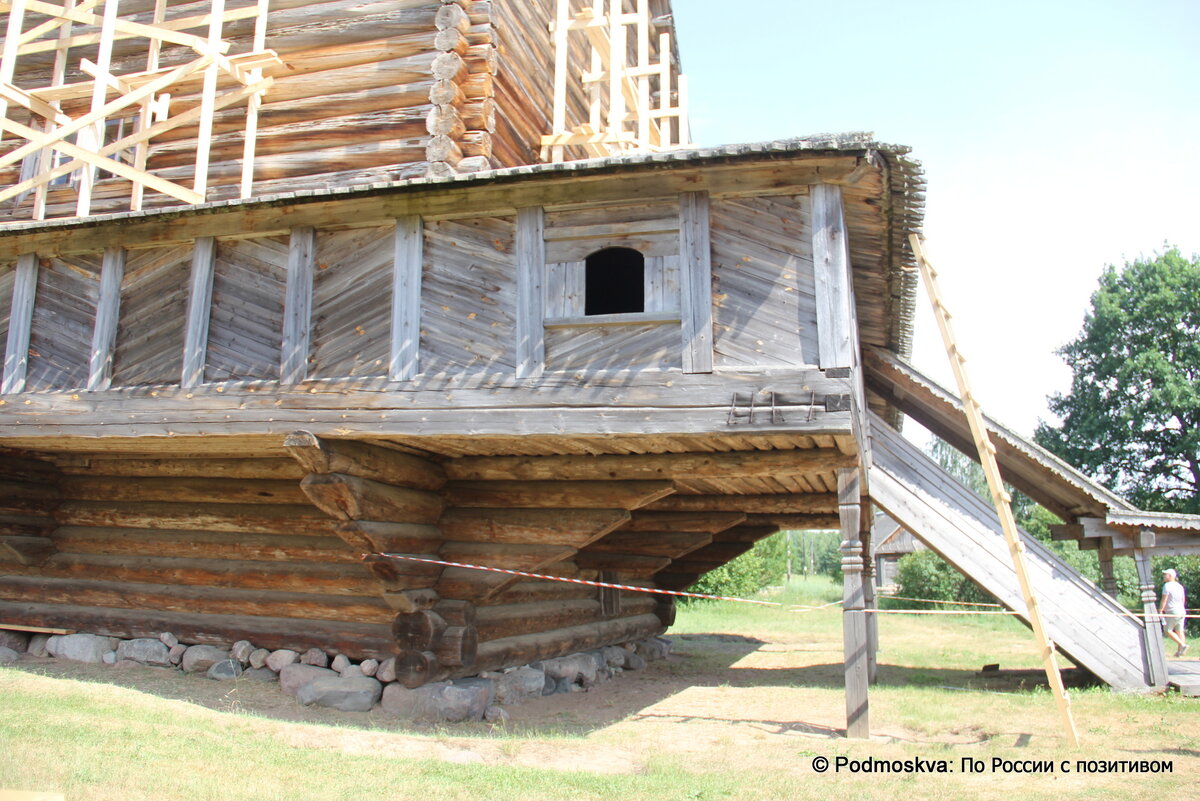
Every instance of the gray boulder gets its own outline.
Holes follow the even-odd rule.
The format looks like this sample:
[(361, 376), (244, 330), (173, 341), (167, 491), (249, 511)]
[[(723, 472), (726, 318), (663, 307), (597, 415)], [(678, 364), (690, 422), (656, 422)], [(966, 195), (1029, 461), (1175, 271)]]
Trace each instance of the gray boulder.
[(328, 665), (332, 669), (337, 672), (341, 673), (345, 668), (351, 664), (349, 659), (343, 654), (337, 654)]
[(342, 678), (349, 678), (365, 676), (360, 666), (352, 664), (348, 664), (337, 671)]
[(6, 646), (0, 645), (0, 665), (13, 663), (20, 658), (20, 653), (14, 649)]
[(157, 666), (171, 666), (169, 647), (158, 639), (140, 638), (120, 642), (115, 652), (118, 660), (129, 659), (146, 665)]
[(646, 668), (646, 662), (640, 654), (630, 653), (626, 657), (624, 669), (629, 670), (640, 670)]
[(359, 666), (360, 669), (363, 675), (370, 677), (375, 676), (380, 664), (377, 660), (371, 659), (365, 659)]
[(297, 662), (299, 658), (299, 654), (295, 651), (288, 649), (280, 649), (270, 653), (266, 660), (266, 666), (277, 673), (281, 672), (284, 667)]
[(216, 663), (230, 658), (228, 652), (215, 646), (209, 645), (192, 645), (186, 649), (182, 656), (181, 667), (184, 672), (191, 673), (205, 672)]
[(393, 682), (396, 680), (395, 667), (395, 658), (391, 657), (380, 662), (375, 674), (375, 678), (380, 681), (386, 683)]
[(182, 657), (187, 650), (187, 646), (177, 643), (174, 645), (169, 647), (168, 656), (169, 660), (172, 665), (179, 665), (182, 661)]
[(106, 651), (102, 656), (102, 663), (108, 665), (115, 665), (118, 661), (115, 651)]
[(30, 640), (30, 633), (0, 629), (0, 647), (4, 647), (19, 653), (24, 653), (28, 651)]
[(235, 660), (244, 665), (248, 663), (250, 655), (255, 651), (254, 647), (249, 641), (244, 640), (234, 643), (230, 650), (230, 657)]
[(329, 666), (329, 657), (323, 650), (314, 647), (309, 649), (301, 656), (300, 661), (303, 664), (325, 668)]
[(603, 656), (608, 667), (623, 668), (628, 653), (625, 649), (615, 646), (605, 646), (599, 650)]
[(672, 645), (671, 641), (664, 638), (655, 637), (640, 641), (636, 645), (636, 653), (640, 656), (647, 662), (665, 659), (669, 653)]
[(485, 721), (493, 723), (506, 723), (509, 719), (509, 713), (500, 706), (493, 705), (488, 707), (485, 711), (484, 716)]
[(263, 668), (267, 665), (267, 660), (271, 652), (266, 649), (259, 648), (251, 652), (248, 657), (248, 662), (251, 667), (255, 669)]
[(599, 668), (597, 661), (592, 655), (579, 653), (531, 664), (531, 667), (538, 668), (544, 671), (547, 676), (557, 681), (565, 680), (574, 683), (578, 683), (586, 687), (593, 685), (596, 681), (596, 675)]
[(363, 676), (351, 677), (334, 676), (319, 677), (302, 686), (296, 694), (296, 698), (301, 704), (323, 706), (345, 711), (368, 711), (380, 700), (383, 690), (383, 685), (375, 679)]
[(255, 668), (251, 667), (243, 672), (242, 677), (253, 681), (264, 682), (276, 682), (278, 678), (277, 674), (268, 668), (264, 667)]
[(46, 645), (51, 636), (43, 633), (39, 633), (32, 636), (27, 648), (27, 653), (33, 656), (40, 657), (45, 657), (49, 656)]
[(115, 650), (110, 646), (110, 638), (83, 633), (64, 635), (50, 638), (47, 643), (47, 649), (51, 655), (61, 659), (89, 663), (102, 663), (104, 653)]
[(159, 634), (158, 638), (169, 650), (180, 644), (178, 639), (172, 632), (164, 632)]
[(466, 679), (454, 683), (438, 682), (410, 690), (397, 683), (389, 684), (384, 688), (381, 705), (385, 712), (414, 720), (456, 722), (471, 720), (481, 720), (491, 701), (494, 690), (490, 681), (479, 679)]
[(283, 692), (294, 697), (303, 686), (318, 678), (337, 677), (335, 672), (326, 668), (297, 663), (293, 663), (283, 667), (279, 674), (280, 687)]
[(496, 686), (495, 699), (497, 704), (514, 704), (529, 698), (535, 698), (541, 696), (546, 682), (546, 674), (542, 671), (526, 666), (502, 674), (495, 679)]
[(210, 666), (206, 674), (208, 678), (218, 680), (231, 680), (242, 676), (243, 670), (240, 662), (235, 659), (229, 658), (217, 662)]

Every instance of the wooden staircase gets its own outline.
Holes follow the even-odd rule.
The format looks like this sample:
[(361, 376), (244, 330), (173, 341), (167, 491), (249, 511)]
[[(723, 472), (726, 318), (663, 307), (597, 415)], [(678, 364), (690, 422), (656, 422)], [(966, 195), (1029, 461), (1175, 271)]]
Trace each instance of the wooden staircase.
[[(867, 478), (872, 500), (929, 547), (1025, 619), (1026, 607), (997, 515), (988, 503), (956, 480), (877, 416), (871, 418), (872, 457)], [(1142, 690), (1152, 686), (1144, 653), (1144, 623), (1036, 540), (1022, 531), (1030, 576), (1050, 637), (1062, 653), (1118, 690)]]

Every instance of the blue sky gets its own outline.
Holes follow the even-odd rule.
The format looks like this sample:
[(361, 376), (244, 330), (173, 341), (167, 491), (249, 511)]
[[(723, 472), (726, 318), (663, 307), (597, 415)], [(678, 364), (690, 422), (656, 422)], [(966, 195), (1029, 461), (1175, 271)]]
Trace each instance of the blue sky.
[[(928, 183), (926, 232), (977, 394), (988, 412), (1022, 433), (1031, 433), (1039, 417), (1049, 417), (1044, 398), (1069, 386), (1069, 372), (1053, 351), (1077, 334), (1103, 265), (1156, 252), (1168, 241), (1188, 254), (1200, 252), (1200, 6), (1197, 0), (941, 2), (930, 0), (859, 0), (849, 4), (799, 0), (673, 0), (681, 55), (690, 86), (693, 138), (701, 145), (759, 141), (823, 132), (873, 131), (879, 141), (908, 145), (925, 168)], [(918, 366), (952, 387), (944, 352), (922, 295), (914, 360)]]

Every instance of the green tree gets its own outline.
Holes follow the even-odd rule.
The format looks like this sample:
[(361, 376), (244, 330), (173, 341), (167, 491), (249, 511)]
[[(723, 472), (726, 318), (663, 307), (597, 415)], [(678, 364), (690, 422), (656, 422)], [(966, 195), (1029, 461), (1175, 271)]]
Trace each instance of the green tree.
[(1151, 259), (1128, 262), (1120, 269), (1109, 265), (1101, 277), (1079, 336), (1058, 351), (1074, 372), (1070, 392), (1050, 397), (1049, 407), (1063, 422), (1058, 426), (1041, 422), (1034, 437), (1039, 443), (1141, 507), (1152, 510), (1200, 513), (1200, 258), (1185, 259), (1175, 247)]

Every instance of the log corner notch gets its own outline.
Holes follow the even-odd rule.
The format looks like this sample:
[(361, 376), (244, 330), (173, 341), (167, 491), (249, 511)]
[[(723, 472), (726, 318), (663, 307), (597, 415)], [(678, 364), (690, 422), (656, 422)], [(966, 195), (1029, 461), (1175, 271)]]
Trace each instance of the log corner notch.
[(46, 462), (24, 456), (0, 454), (0, 552), (0, 561), (13, 561), (26, 566), (40, 566), (58, 551), (52, 535), (57, 527), (53, 514), (62, 499), (59, 484), (61, 476), (54, 466)]
[(394, 559), (379, 555), (389, 553), (436, 556), (444, 542), (438, 523), (446, 503), (438, 492), (447, 480), (440, 465), (409, 454), (359, 442), (323, 439), (303, 430), (289, 435), (283, 443), (288, 452), (308, 472), (301, 482), (301, 489), (314, 505), (339, 522), (337, 533), (348, 545), (363, 552), (366, 567), (380, 584), (381, 595), (397, 613), (391, 628), (397, 644), (397, 679), (413, 688), (474, 663), (478, 639), (473, 620), (473, 608), (465, 608), (461, 602), (442, 600), (435, 587), (443, 571), (442, 566)]

